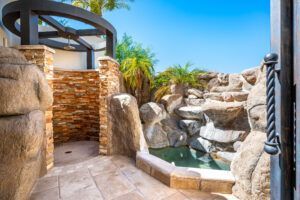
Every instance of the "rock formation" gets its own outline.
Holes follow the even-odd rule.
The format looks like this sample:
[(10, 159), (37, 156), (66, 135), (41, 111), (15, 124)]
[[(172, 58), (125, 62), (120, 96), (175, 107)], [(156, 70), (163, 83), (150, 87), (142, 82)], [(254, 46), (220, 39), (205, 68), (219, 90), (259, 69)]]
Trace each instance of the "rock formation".
[(7, 48), (0, 48), (0, 103), (0, 150), (0, 180), (0, 189), (1, 199), (13, 199), (24, 200), (28, 199), (31, 191), (39, 175), (43, 158), (42, 151), (45, 134), (45, 125), (44, 112), (52, 103), (52, 93), (42, 72), (34, 65), (27, 62), (23, 55), (16, 50)]
[(264, 68), (254, 68), (243, 71), (241, 74), (233, 74), (213, 73), (201, 74), (198, 78), (202, 85), (206, 85), (206, 89), (189, 88), (181, 86), (172, 86), (172, 94), (163, 97), (160, 104), (151, 102), (143, 105), (140, 110), (142, 122), (143, 120), (144, 133), (148, 143), (151, 148), (160, 148), (170, 146), (174, 147), (187, 145), (194, 149), (211, 154), (214, 158), (218, 158), (230, 163), (232, 172), (236, 179), (236, 183), (233, 189), (233, 194), (239, 198), (244, 200), (253, 199), (268, 199), (270, 190), (269, 180), (270, 166), (269, 156), (263, 152), (263, 147), (266, 136), (265, 130), (266, 126), (266, 77)]
[(256, 82), (249, 94), (247, 105), (248, 116), (251, 128), (251, 132), (244, 142), (240, 146), (236, 155), (231, 164), (231, 170), (236, 179), (236, 183), (233, 189), (233, 194), (241, 199), (258, 199), (265, 200), (270, 199), (270, 156), (264, 152), (263, 147), (266, 140), (266, 135), (265, 131), (266, 127), (266, 79), (265, 66), (259, 70), (253, 72), (246, 71), (249, 77), (252, 83), (254, 82), (253, 74), (257, 74)]
[(137, 151), (149, 151), (143, 134), (142, 125), (140, 119), (138, 107), (136, 99), (132, 96), (128, 94), (116, 94), (118, 95), (113, 95), (110, 99), (109, 103), (110, 109), (109, 108), (111, 129), (113, 134), (111, 139), (112, 141), (112, 150), (111, 154), (116, 154), (125, 155), (130, 157), (135, 158)]

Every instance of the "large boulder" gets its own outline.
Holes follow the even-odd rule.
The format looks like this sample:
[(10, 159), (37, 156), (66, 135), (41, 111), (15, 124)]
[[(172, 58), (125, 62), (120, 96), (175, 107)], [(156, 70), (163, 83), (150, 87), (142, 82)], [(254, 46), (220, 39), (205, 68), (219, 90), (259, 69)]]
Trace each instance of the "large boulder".
[(189, 139), (188, 143), (191, 148), (207, 153), (211, 153), (215, 151), (216, 151), (216, 146), (211, 142), (207, 140), (202, 138), (203, 137), (194, 137), (190, 139)]
[(270, 169), (269, 165), (270, 160), (268, 155), (265, 155), (263, 148), (264, 148), (264, 143), (266, 140), (266, 134), (262, 132), (254, 131), (249, 134), (239, 149), (236, 155), (231, 164), (231, 171), (235, 178), (236, 182), (233, 188), (233, 194), (240, 199), (269, 199), (270, 195), (269, 190), (270, 187), (269, 182), (269, 177)]
[(234, 152), (219, 151), (216, 153), (216, 157), (228, 163), (231, 163), (234, 158), (236, 154), (235, 152)]
[(245, 113), (244, 107), (244, 103), (240, 102), (223, 102), (211, 101), (207, 101), (206, 103), (202, 105), (202, 111), (209, 119), (209, 120), (213, 122), (216, 127), (226, 127), (231, 126), (231, 122), (232, 122), (236, 119), (242, 117)]
[(243, 77), (249, 84), (254, 85), (256, 83), (259, 70), (259, 68), (257, 67), (255, 68), (247, 69), (245, 70), (241, 73)]
[(205, 103), (205, 99), (195, 99), (185, 98), (184, 101), (185, 105), (188, 106), (200, 106)]
[(10, 199), (27, 200), (34, 185), (36, 180), (39, 176), (42, 160), (42, 147), (44, 139), (44, 113), (41, 111), (33, 111), (27, 114), (15, 116), (0, 117), (0, 159), (0, 175), (1, 179), (0, 184), (0, 189), (1, 199)]
[(199, 134), (200, 132), (200, 130), (203, 125), (205, 125), (205, 122), (204, 121), (194, 120), (180, 120), (179, 123), (179, 125), (181, 129), (189, 134), (189, 136), (194, 136), (192, 135)]
[(197, 106), (184, 106), (186, 107), (181, 107), (176, 110), (176, 113), (181, 117), (185, 119), (189, 119), (202, 120), (204, 119), (204, 114), (202, 108), (203, 107)]
[(204, 99), (212, 100), (219, 101), (224, 101), (224, 99), (222, 93), (217, 93), (211, 92), (209, 93), (205, 93), (204, 95)]
[(184, 95), (186, 92), (187, 86), (182, 84), (173, 84), (170, 86), (170, 90), (171, 94), (178, 94), (182, 96), (184, 96)]
[(140, 115), (141, 119), (143, 122), (148, 124), (149, 123), (154, 124), (159, 122), (165, 118), (166, 118), (166, 112), (163, 105), (152, 102), (150, 102), (141, 106), (140, 111)]
[(203, 98), (203, 92), (199, 90), (194, 88), (191, 88), (187, 90), (187, 95), (193, 95), (197, 98)]
[(169, 140), (168, 137), (167, 132), (164, 131), (161, 124), (159, 123), (155, 123), (157, 124), (144, 124), (143, 127), (144, 135), (148, 145), (151, 148), (162, 148), (170, 146)]
[(163, 97), (162, 96), (161, 103), (165, 106), (165, 110), (166, 109), (168, 113), (173, 113), (174, 109), (175, 109), (182, 104), (183, 97), (181, 97), (183, 96), (179, 94), (175, 94), (173, 95), (167, 95)]
[(132, 96), (128, 94), (118, 94), (111, 97), (109, 102), (109, 106), (110, 121), (112, 133), (112, 154), (119, 154), (129, 156), (135, 158), (137, 151), (147, 151), (147, 147), (143, 132), (142, 126), (139, 115), (139, 111), (136, 99)]
[(226, 86), (218, 86), (212, 87), (210, 91), (213, 92), (237, 92), (242, 90), (243, 84), (241, 77), (239, 74), (230, 74), (229, 77), (229, 84)]
[(200, 130), (200, 136), (205, 139), (216, 142), (221, 143), (235, 143), (233, 142), (244, 140), (247, 134), (247, 132), (242, 130), (241, 131), (235, 130), (228, 130), (220, 129), (215, 127), (213, 122), (210, 122), (205, 125), (207, 126), (202, 126)]
[(187, 143), (187, 136), (186, 132), (184, 132), (179, 130), (175, 130), (173, 131), (168, 133), (168, 135), (167, 135), (169, 140), (170, 146), (174, 147), (185, 146)]
[(209, 81), (214, 78), (217, 78), (218, 77), (218, 73), (214, 72), (206, 72), (208, 73), (203, 73), (199, 74), (198, 79), (199, 81), (203, 80), (204, 81)]
[(51, 89), (48, 84), (45, 78), (43, 73), (38, 69), (38, 67), (27, 62), (23, 55), (16, 50), (7, 48), (0, 47), (0, 89), (1, 87), (0, 94), (0, 116), (4, 116), (25, 114), (34, 110), (40, 110), (45, 111), (48, 107), (52, 105), (53, 98)]
[(258, 76), (257, 83), (253, 87), (249, 94), (247, 102), (247, 108), (249, 119), (250, 125), (252, 130), (257, 131), (265, 132), (266, 128), (266, 76), (266, 71), (265, 67), (263, 67), (260, 72)]
[(250, 92), (223, 92), (222, 94), (224, 101), (228, 102), (229, 100), (229, 102), (236, 101), (240, 102), (247, 101), (247, 100), (249, 93)]

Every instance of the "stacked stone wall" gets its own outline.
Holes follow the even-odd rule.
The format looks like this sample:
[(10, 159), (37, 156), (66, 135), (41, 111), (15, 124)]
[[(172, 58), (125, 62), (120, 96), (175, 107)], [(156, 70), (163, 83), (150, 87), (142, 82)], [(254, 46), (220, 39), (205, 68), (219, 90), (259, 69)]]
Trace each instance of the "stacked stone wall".
[(53, 118), (54, 140), (54, 144), (72, 141), (89, 140), (99, 140), (99, 72), (96, 70), (68, 70), (54, 69), (54, 76), (53, 85), (54, 91)]
[(99, 59), (100, 65), (99, 71), (100, 77), (100, 107), (99, 111), (100, 119), (100, 154), (105, 155), (110, 155), (112, 152), (112, 132), (111, 119), (109, 118), (109, 114), (108, 103), (112, 95), (122, 92), (122, 86), (121, 82), (122, 77), (119, 69), (119, 65), (116, 61), (109, 57), (103, 57)]
[[(37, 66), (44, 74), (45, 75), (49, 85), (52, 89), (53, 91), (53, 56), (56, 52), (54, 50), (46, 46), (42, 45), (24, 45), (16, 47), (25, 57), (30, 63), (37, 65)], [(45, 111), (45, 118), (46, 122), (45, 129), (45, 145), (46, 158), (45, 158), (47, 169), (49, 169), (53, 167), (54, 157), (53, 155), (54, 151), (53, 136), (53, 131), (52, 116), (53, 118), (52, 110), (52, 106)]]

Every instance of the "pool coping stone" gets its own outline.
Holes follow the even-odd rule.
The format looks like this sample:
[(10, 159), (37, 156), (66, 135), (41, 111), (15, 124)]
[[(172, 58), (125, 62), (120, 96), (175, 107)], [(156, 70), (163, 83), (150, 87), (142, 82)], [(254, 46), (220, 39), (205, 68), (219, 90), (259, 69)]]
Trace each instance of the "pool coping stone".
[(168, 186), (172, 188), (179, 189), (189, 189), (200, 190), (206, 192), (212, 192), (228, 194), (232, 194), (232, 188), (235, 182), (235, 178), (230, 171), (208, 169), (204, 169), (185, 167), (177, 167), (157, 157), (146, 152), (137, 152), (136, 157), (136, 166), (140, 169), (161, 182)]

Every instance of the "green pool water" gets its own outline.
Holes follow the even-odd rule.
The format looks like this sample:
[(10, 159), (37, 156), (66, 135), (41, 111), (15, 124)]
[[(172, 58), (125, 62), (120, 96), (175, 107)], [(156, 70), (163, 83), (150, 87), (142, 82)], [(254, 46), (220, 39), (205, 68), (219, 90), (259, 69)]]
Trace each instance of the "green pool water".
[(205, 169), (209, 169), (224, 170), (229, 171), (230, 167), (228, 163), (226, 163), (221, 160), (214, 159), (208, 154), (188, 148), (189, 147), (179, 147), (175, 148), (169, 147), (168, 148), (156, 149), (149, 149), (150, 154), (151, 154), (160, 158), (176, 166), (183, 167), (201, 168)]

